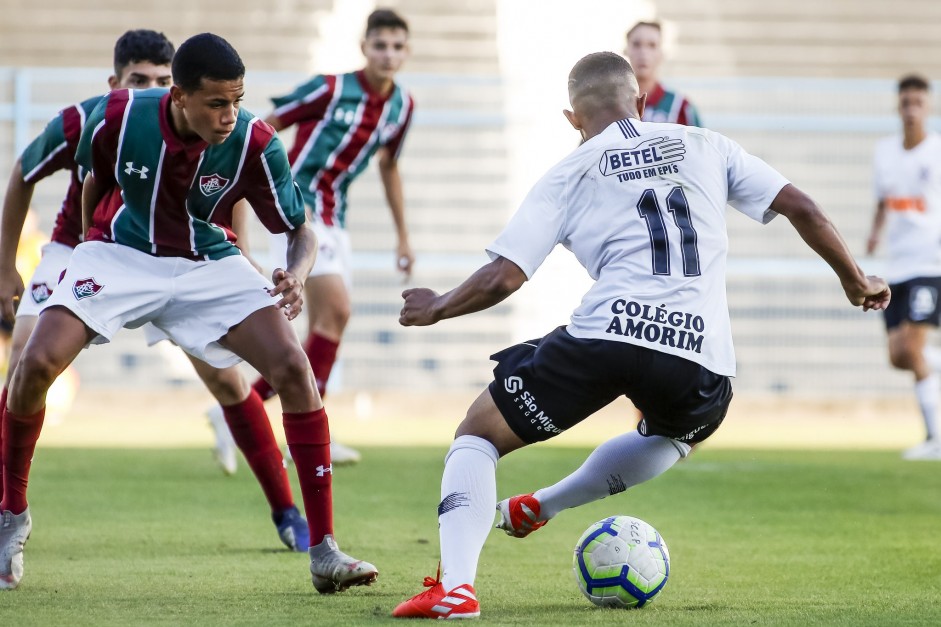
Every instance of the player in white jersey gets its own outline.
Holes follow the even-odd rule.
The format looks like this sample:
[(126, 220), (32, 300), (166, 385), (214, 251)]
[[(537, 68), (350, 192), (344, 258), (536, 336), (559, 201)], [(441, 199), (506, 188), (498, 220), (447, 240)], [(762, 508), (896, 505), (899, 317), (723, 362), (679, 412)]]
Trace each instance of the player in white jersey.
[[(495, 306), (523, 285), (558, 243), (571, 250), (595, 281), (569, 323), (541, 339), (511, 347), (493, 356), (495, 379), (471, 406), (446, 457), (438, 514), (441, 554), (439, 578), (426, 581), (427, 590), (395, 607), (394, 617), (454, 618), (478, 616), (480, 607), (473, 586), (480, 552), (489, 531), (495, 506), (503, 514), (502, 529), (522, 537), (562, 510), (612, 495), (663, 473), (718, 428), (728, 408), (735, 365), (725, 293), (727, 238), (724, 213), (727, 203), (762, 224), (784, 214), (808, 245), (833, 267), (851, 304), (867, 309), (884, 309), (890, 298), (885, 281), (864, 275), (831, 222), (815, 203), (764, 162), (716, 132), (672, 124), (639, 122), (645, 104), (628, 61), (613, 53), (596, 53), (579, 60), (568, 77), (572, 111), (564, 112), (585, 142), (539, 180), (488, 252), (492, 261), (444, 296), (424, 288), (405, 290), (400, 324), (425, 325)], [(629, 397), (644, 415), (638, 430), (616, 436), (596, 449), (579, 470), (552, 487), (497, 503), (494, 469), (500, 456), (562, 432), (622, 395)]]
[(898, 84), (898, 109), (903, 125), (903, 134), (882, 139), (877, 145), (874, 160), (874, 185), (878, 203), (866, 251), (872, 254), (884, 236), (888, 263), (886, 275), (895, 297), (885, 312), (890, 363), (896, 368), (913, 372), (915, 392), (926, 429), (926, 441), (903, 452), (905, 459), (941, 460), (941, 439), (936, 416), (941, 395), (941, 351), (927, 345), (928, 336), (941, 320), (939, 296), (941, 289), (941, 136), (928, 130), (926, 125), (930, 107), (929, 83), (920, 76), (903, 77)]

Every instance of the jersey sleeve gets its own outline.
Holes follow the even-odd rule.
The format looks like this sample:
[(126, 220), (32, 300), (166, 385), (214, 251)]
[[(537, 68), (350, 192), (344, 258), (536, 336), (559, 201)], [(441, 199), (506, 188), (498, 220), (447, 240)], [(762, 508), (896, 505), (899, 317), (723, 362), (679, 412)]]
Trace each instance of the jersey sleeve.
[(492, 260), (503, 257), (515, 263), (525, 274), (529, 280), (549, 254), (560, 241), (565, 224), (564, 197), (564, 177), (558, 169), (553, 169), (532, 188), (517, 211), (497, 238), (486, 250)]
[(406, 135), (410, 126), (414, 109), (414, 101), (410, 94), (406, 94), (402, 112), (397, 122), (398, 126), (397, 131), (383, 144), (394, 160), (398, 159)]
[(737, 143), (716, 133), (715, 137), (720, 137), (727, 157), (728, 203), (745, 215), (763, 224), (770, 222), (778, 214), (768, 208), (783, 187), (790, 183), (787, 179), (761, 159), (748, 153)]
[(678, 123), (689, 126), (701, 127), (703, 126), (697, 109), (690, 101), (685, 98), (678, 117)]
[(31, 142), (21, 155), (21, 162), (23, 181), (31, 184), (49, 176), (59, 170), (72, 167), (74, 161), (65, 132), (65, 109), (49, 121), (42, 133)]
[(249, 165), (246, 174), (245, 197), (266, 229), (273, 233), (280, 233), (292, 230), (304, 224), (306, 217), (303, 199), (299, 188), (294, 181), (283, 144), (277, 136), (273, 135), (261, 153)]
[(106, 122), (106, 112), (111, 99), (105, 96), (89, 115), (82, 130), (75, 156), (75, 161), (85, 172), (91, 172), (97, 181), (104, 185), (115, 182), (114, 170), (117, 156), (117, 129), (109, 128)]
[(336, 81), (333, 76), (319, 75), (300, 85), (292, 92), (284, 96), (271, 98), (275, 108), (272, 115), (278, 119), (282, 127), (287, 127), (305, 121), (323, 119), (327, 107), (332, 97)]

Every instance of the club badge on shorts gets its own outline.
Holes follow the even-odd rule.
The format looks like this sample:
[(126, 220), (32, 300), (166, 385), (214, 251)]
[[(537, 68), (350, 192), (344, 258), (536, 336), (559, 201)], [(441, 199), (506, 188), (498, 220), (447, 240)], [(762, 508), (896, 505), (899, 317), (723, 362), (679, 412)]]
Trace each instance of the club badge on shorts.
[(85, 278), (75, 282), (72, 289), (74, 295), (77, 300), (81, 300), (90, 297), (94, 296), (102, 290), (104, 286), (97, 284), (93, 278)]
[(224, 178), (215, 173), (210, 175), (200, 177), (199, 182), (200, 191), (207, 197), (212, 195), (224, 189), (229, 184), (229, 179)]
[(46, 301), (52, 295), (52, 291), (46, 283), (33, 283), (31, 286), (30, 293), (33, 300), (36, 304), (40, 304)]

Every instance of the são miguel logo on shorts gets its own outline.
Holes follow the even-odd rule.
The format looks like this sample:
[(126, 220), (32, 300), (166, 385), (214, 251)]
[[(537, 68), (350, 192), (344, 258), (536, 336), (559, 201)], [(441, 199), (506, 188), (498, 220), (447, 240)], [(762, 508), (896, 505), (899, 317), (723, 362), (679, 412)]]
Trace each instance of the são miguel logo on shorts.
[(32, 298), (36, 304), (40, 304), (46, 301), (52, 295), (52, 291), (46, 283), (33, 283), (31, 286), (30, 293)]
[(210, 196), (224, 189), (229, 184), (229, 179), (224, 178), (215, 173), (210, 175), (200, 177), (199, 182), (199, 186), (202, 193), (206, 196)]
[(97, 284), (93, 278), (85, 278), (75, 282), (72, 289), (74, 296), (78, 300), (94, 296), (103, 289), (102, 285)]

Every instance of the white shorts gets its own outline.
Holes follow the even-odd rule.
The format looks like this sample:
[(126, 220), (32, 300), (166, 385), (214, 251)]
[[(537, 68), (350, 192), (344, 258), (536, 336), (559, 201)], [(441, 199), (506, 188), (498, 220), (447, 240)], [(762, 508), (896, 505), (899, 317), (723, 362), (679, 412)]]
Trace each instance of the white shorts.
[[(318, 250), (315, 262), (309, 276), (340, 275), (345, 283), (348, 290), (352, 288), (352, 250), (350, 238), (346, 229), (336, 226), (327, 226), (317, 222), (310, 222), (309, 225), (316, 234), (318, 241)], [(286, 262), (287, 248), (287, 236), (283, 234), (272, 234), (270, 241), (270, 253), (271, 263), (278, 267), (283, 267)]]
[(16, 318), (36, 316), (44, 309), (59, 282), (59, 277), (66, 268), (73, 251), (72, 247), (56, 242), (50, 242), (43, 246), (41, 259), (29, 281), (25, 285), (25, 290), (16, 312)]
[(45, 306), (65, 306), (100, 336), (91, 343), (107, 343), (121, 327), (137, 328), (150, 321), (186, 352), (218, 369), (238, 364), (242, 359), (217, 342), (232, 328), (257, 310), (276, 304), (280, 298), (270, 296), (267, 291), (274, 286), (255, 270), (243, 256), (230, 256), (216, 261), (194, 261), (176, 257), (155, 257), (124, 245), (96, 241), (83, 243), (75, 248), (63, 280)]

